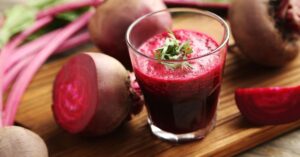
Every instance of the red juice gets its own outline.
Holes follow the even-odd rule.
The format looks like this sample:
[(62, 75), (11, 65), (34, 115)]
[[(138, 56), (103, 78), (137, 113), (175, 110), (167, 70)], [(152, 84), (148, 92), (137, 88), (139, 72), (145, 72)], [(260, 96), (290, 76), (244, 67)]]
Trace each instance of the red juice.
[[(154, 125), (165, 131), (178, 134), (187, 133), (206, 128), (212, 121), (215, 115), (220, 90), (222, 70), (224, 62), (220, 53), (214, 53), (198, 59), (189, 60), (188, 62), (192, 65), (192, 69), (186, 69), (182, 68), (172, 69), (166, 68), (164, 64), (144, 57), (139, 57), (135, 62), (134, 70), (138, 81), (144, 95), (149, 117)], [(216, 49), (218, 45), (216, 41), (207, 35), (197, 32), (186, 30), (173, 30), (174, 34), (179, 42), (189, 41), (193, 51), (188, 58), (193, 58), (207, 54)], [(163, 46), (168, 35), (168, 32), (156, 35), (148, 40), (139, 47), (139, 51), (153, 59), (155, 50)]]

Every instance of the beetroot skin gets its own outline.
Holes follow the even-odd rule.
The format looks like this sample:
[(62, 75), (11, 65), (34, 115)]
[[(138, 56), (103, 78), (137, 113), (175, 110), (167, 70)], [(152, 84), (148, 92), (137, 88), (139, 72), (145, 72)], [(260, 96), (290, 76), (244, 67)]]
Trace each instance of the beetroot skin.
[(46, 144), (40, 136), (33, 132), (29, 130), (22, 127), (16, 126), (8, 126), (0, 128), (0, 157), (48, 157), (48, 150)]
[(295, 121), (300, 119), (300, 86), (295, 87), (291, 87), (283, 88), (276, 87), (272, 88), (255, 88), (237, 89), (235, 92), (235, 99), (238, 107), (243, 116), (250, 122), (257, 125), (274, 125), (287, 123)]
[[(101, 5), (96, 9), (96, 13), (94, 15), (91, 19), (89, 25), (89, 31), (93, 42), (100, 50), (109, 55), (115, 58), (121, 62), (125, 67), (130, 69), (131, 65), (127, 46), (126, 45), (125, 36), (127, 29), (131, 23), (140, 17), (148, 13), (160, 10), (166, 9), (166, 7), (162, 0), (126, 0), (126, 2), (122, 0), (107, 0)], [(160, 19), (154, 20), (149, 23), (149, 28), (167, 30), (166, 25), (170, 23), (171, 17), (167, 17), (164, 19)], [(147, 32), (145, 30), (142, 34)]]
[[(101, 135), (106, 134), (114, 130), (124, 122), (132, 112), (139, 113), (141, 110), (141, 98), (135, 94), (130, 86), (130, 79), (129, 74), (119, 62), (113, 58), (101, 53), (84, 53), (72, 57), (63, 67), (59, 72), (55, 80), (53, 94), (53, 111), (56, 121), (62, 128), (71, 133), (83, 133), (89, 135)], [(139, 104), (135, 106), (131, 104)]]
[(298, 0), (282, 0), (281, 4), (280, 2), (279, 10), (277, 16), (279, 19), (284, 20), (286, 21), (287, 25), (288, 28), (300, 32), (300, 1)]
[(300, 47), (300, 33), (299, 29), (300, 25), (300, 5), (299, 0), (234, 0), (230, 8), (229, 15), (229, 20), (234, 38), (237, 45), (246, 56), (251, 60), (261, 65), (273, 67), (279, 67), (285, 65), (297, 57)]

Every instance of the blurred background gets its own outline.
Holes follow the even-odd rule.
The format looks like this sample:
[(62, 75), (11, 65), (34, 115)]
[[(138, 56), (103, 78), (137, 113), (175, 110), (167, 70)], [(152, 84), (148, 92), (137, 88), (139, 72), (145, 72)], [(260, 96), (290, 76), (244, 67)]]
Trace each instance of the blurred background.
[(3, 10), (6, 8), (11, 6), (17, 3), (21, 3), (27, 0), (0, 0), (0, 14), (2, 15), (3, 14)]

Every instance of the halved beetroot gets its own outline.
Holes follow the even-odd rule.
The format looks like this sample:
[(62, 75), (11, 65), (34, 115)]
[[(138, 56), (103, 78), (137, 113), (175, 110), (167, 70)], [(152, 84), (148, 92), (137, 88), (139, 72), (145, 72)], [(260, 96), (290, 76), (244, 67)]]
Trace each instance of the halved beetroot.
[(139, 87), (136, 83), (134, 76), (127, 71), (119, 61), (107, 55), (100, 53), (83, 53), (74, 56), (65, 64), (56, 77), (53, 89), (53, 112), (56, 122), (66, 131), (73, 134), (80, 133), (88, 135), (102, 135), (107, 134), (115, 130), (133, 114), (138, 114), (141, 110), (143, 105), (143, 101)]
[(267, 88), (253, 88), (237, 89), (235, 92), (235, 99), (238, 107), (243, 116), (250, 122), (257, 125), (274, 125), (287, 123), (295, 121), (300, 119), (300, 86), (295, 87), (289, 87), (283, 88), (279, 87)]

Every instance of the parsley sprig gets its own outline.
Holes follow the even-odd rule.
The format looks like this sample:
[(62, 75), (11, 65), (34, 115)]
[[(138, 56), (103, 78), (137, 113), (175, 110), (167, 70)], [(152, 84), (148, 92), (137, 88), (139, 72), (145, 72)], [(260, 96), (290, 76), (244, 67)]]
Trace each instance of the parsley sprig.
[(193, 68), (191, 64), (187, 61), (184, 61), (176, 63), (162, 62), (165, 60), (185, 60), (189, 54), (193, 53), (190, 43), (188, 40), (181, 43), (178, 41), (173, 32), (170, 31), (168, 34), (168, 38), (166, 38), (166, 40), (163, 46), (162, 47), (157, 49), (154, 54), (156, 59), (160, 60), (161, 61), (160, 63), (164, 65), (165, 65), (165, 67), (169, 69), (174, 70), (178, 68), (188, 69), (192, 69)]

